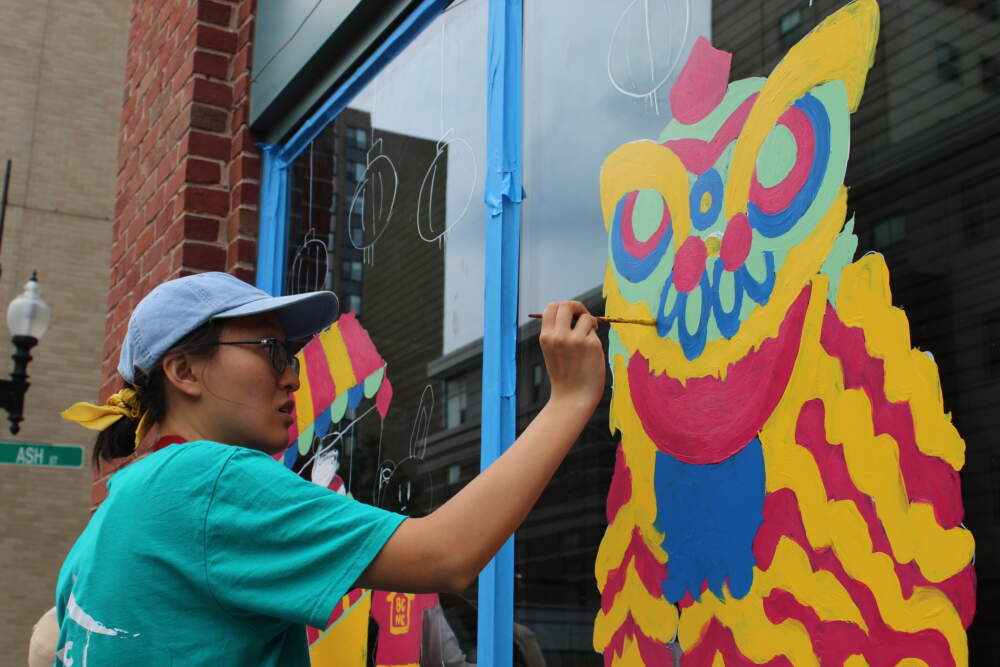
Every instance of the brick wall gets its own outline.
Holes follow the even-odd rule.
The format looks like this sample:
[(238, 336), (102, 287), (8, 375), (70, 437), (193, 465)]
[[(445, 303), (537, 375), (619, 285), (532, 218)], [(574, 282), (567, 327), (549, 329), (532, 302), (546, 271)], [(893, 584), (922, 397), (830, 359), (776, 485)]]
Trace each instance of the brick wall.
[[(121, 124), (106, 328), (102, 357), (101, 400), (120, 388), (116, 368), (119, 348), (133, 307), (154, 287), (165, 280), (204, 271), (226, 271), (252, 283), (254, 279), (261, 155), (248, 125), (251, 45), (255, 0), (134, 0), (129, 34)], [(91, 504), (95, 506), (105, 497), (104, 482), (108, 469), (95, 478)]]

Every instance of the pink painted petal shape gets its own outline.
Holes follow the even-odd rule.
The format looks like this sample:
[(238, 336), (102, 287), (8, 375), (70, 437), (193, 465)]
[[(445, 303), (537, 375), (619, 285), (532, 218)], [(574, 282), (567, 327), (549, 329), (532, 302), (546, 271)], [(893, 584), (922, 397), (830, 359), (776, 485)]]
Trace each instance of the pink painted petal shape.
[(673, 116), (683, 124), (693, 124), (701, 120), (711, 112), (723, 99), (727, 90), (732, 54), (714, 48), (706, 38), (701, 35), (696, 42), (688, 59), (669, 95)]

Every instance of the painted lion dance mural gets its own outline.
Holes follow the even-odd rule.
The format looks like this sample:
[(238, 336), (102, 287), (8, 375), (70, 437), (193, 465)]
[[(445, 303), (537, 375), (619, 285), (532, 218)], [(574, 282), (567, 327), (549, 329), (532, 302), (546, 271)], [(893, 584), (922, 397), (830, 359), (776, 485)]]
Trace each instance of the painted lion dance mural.
[(878, 36), (878, 6), (874, 0), (859, 0), (833, 14), (787, 53), (769, 77), (728, 82), (731, 56), (700, 39), (670, 93), (673, 118), (657, 141), (630, 142), (614, 151), (602, 166), (600, 198), (609, 239), (609, 259), (604, 286), (608, 315), (655, 319), (656, 326), (614, 325), (608, 350), (615, 381), (610, 420), (622, 437), (607, 507), (608, 526), (595, 566), (603, 604), (595, 623), (594, 644), (608, 665), (672, 665), (671, 641), (680, 646), (683, 665), (965, 665), (968, 661), (966, 631), (975, 609), (974, 540), (965, 528), (958, 472), (964, 463), (964, 442), (944, 411), (937, 366), (930, 354), (911, 348), (907, 317), (891, 303), (887, 265), (878, 253), (852, 261), (857, 247), (844, 182), (849, 153), (850, 116), (860, 101)]

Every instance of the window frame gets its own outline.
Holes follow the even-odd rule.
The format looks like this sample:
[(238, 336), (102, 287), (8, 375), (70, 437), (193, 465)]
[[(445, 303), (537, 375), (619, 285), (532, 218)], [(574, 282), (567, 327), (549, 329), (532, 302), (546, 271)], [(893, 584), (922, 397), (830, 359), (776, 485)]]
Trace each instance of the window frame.
[[(487, 95), (486, 104), (487, 146), (487, 174), (484, 189), (483, 222), (486, 226), (484, 257), (484, 305), (480, 471), (491, 465), (515, 439), (517, 316), (520, 238), (522, 91), (521, 65), (523, 49), (522, 28), (523, 0), (480, 0), (487, 3)], [(349, 77), (329, 94), (323, 104), (284, 142), (262, 145), (263, 162), (256, 285), (271, 295), (282, 295), (285, 276), (291, 167), (294, 160), (408, 44), (446, 10), (453, 0), (421, 0), (398, 26), (368, 57), (362, 59)], [(514, 540), (512, 536), (478, 577), (478, 662), (499, 667), (511, 667), (513, 658), (514, 574)]]

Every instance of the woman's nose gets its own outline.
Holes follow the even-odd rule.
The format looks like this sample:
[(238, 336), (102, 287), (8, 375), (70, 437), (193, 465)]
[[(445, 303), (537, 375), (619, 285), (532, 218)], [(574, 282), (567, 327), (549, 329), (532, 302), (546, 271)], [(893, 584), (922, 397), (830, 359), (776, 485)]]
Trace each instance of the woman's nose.
[(280, 377), (282, 383), (282, 387), (290, 392), (294, 392), (298, 390), (300, 386), (299, 370), (297, 368), (294, 364), (288, 364)]

